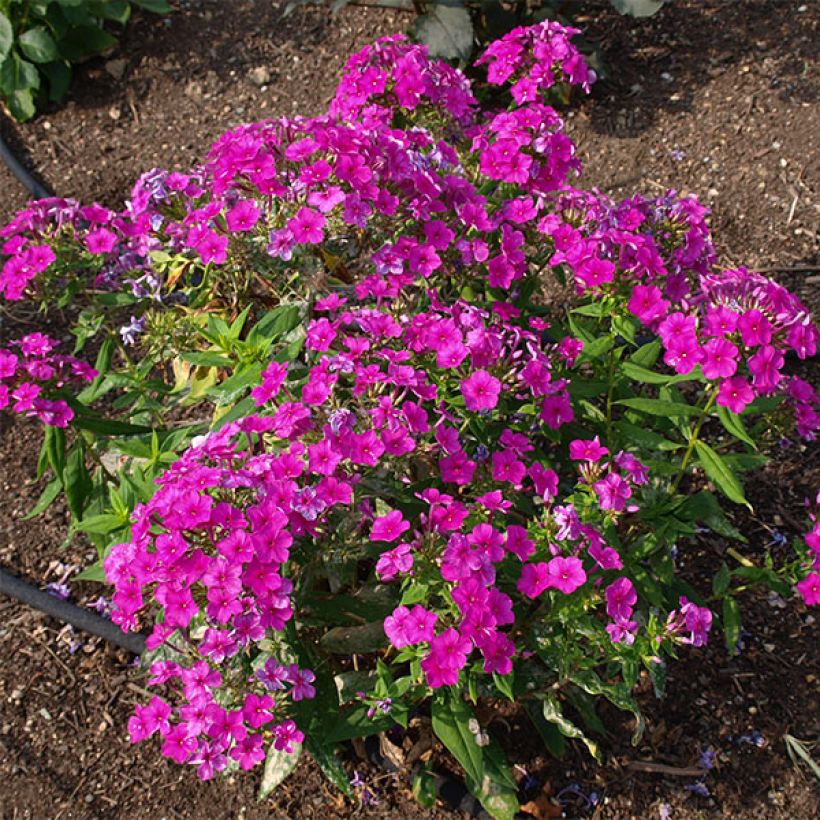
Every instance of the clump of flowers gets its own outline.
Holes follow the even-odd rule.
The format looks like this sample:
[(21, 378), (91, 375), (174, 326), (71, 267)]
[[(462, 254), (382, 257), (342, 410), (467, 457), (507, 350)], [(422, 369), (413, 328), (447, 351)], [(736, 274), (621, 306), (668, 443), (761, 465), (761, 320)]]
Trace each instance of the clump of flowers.
[(164, 685), (173, 692), (172, 703), (157, 696), (138, 709), (128, 724), (132, 743), (159, 733), (163, 740), (162, 753), (177, 762), (195, 764), (200, 778), (209, 779), (232, 759), (246, 770), (265, 759), (264, 743), (269, 740), (277, 750), (290, 751), (305, 738), (287, 714), (287, 703), (313, 697), (313, 673), (262, 649), (293, 617), (291, 601), (292, 582), (282, 573), (296, 532), (304, 526), (293, 491), (294, 456), (285, 450), (280, 456), (257, 451), (254, 441), (273, 425), (273, 419), (248, 418), (227, 426), (194, 445), (161, 479), (161, 486), (150, 502), (136, 509), (131, 541), (114, 547), (104, 562), (108, 578), (115, 585), (113, 621), (126, 630), (138, 628), (138, 614), (153, 603), (150, 614), (162, 613), (147, 641), (149, 649), (165, 648), (172, 659), (153, 662), (149, 685)]
[(8, 408), (14, 413), (35, 417), (47, 426), (66, 427), (75, 415), (65, 400), (48, 397), (71, 382), (83, 383), (91, 382), (99, 374), (86, 363), (72, 356), (54, 352), (59, 342), (37, 331), (11, 342), (11, 348), (0, 348), (0, 410)]
[[(682, 646), (703, 647), (713, 628), (712, 611), (675, 577), (677, 544), (705, 521), (722, 533), (732, 532), (704, 478), (734, 503), (747, 503), (730, 448), (756, 444), (743, 422), (769, 401), (779, 429), (792, 421), (808, 441), (818, 429), (817, 394), (808, 383), (785, 373), (785, 355), (814, 356), (819, 332), (795, 295), (757, 273), (718, 269), (704, 207), (692, 196), (631, 197), (621, 202), (573, 187), (582, 165), (549, 96), (557, 83), (588, 89), (595, 77), (571, 41), (576, 31), (548, 22), (508, 34), (481, 57), (491, 84), (510, 92), (507, 109), (482, 108), (466, 76), (400, 36), (383, 39), (350, 58), (327, 115), (240, 125), (217, 140), (203, 164), (186, 173), (154, 169), (141, 177), (122, 212), (55, 199), (33, 203), (5, 227), (0, 292), (6, 299), (87, 299), (80, 337), (105, 328), (100, 392), (126, 388), (111, 406), (131, 408), (130, 392), (140, 396), (136, 422), (165, 425), (178, 401), (216, 405), (210, 432), (98, 424), (129, 459), (120, 483), (107, 473), (112, 510), (90, 492), (81, 527), (102, 536), (116, 622), (128, 630), (150, 625), (151, 685), (166, 687), (131, 718), (132, 741), (161, 735), (163, 753), (210, 778), (231, 763), (250, 769), (272, 751), (297, 754), (303, 741), (331, 758), (333, 741), (407, 724), (410, 709), (430, 698), (433, 729), (466, 769), (470, 787), (497, 816), (514, 817), (517, 803), (509, 780), (500, 775), (490, 733), (481, 731), (462, 694), (536, 701), (535, 715), (571, 737), (585, 736), (561, 711), (564, 698), (601, 696), (640, 717), (631, 693), (643, 669), (660, 692), (666, 660)], [(67, 360), (26, 370), (15, 351), (2, 351), (0, 381), (64, 384), (66, 367), (84, 380), (93, 372)], [(724, 601), (723, 627), (731, 647), (739, 630), (727, 565), (713, 592)], [(553, 309), (545, 283), (554, 277), (574, 288), (577, 299), (569, 314)], [(807, 603), (817, 603), (817, 561), (798, 585)], [(729, 435), (717, 450), (706, 441), (719, 423)], [(466, 755), (461, 738), (472, 736), (480, 751)], [(353, 666), (356, 696), (346, 695)]]

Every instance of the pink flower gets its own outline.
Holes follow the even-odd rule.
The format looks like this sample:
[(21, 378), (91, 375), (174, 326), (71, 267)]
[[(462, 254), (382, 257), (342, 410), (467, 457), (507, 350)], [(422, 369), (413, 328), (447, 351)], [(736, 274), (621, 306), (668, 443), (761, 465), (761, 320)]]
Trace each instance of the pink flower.
[(604, 478), (596, 482), (593, 487), (599, 499), (599, 503), (602, 510), (606, 510), (623, 511), (626, 505), (626, 501), (631, 497), (632, 493), (631, 489), (628, 484), (621, 476), (616, 473), (610, 473)]
[(601, 458), (609, 453), (608, 448), (602, 446), (597, 434), (592, 440), (574, 440), (570, 443), (569, 450), (570, 459), (594, 462), (598, 462)]
[(202, 231), (193, 247), (199, 255), (202, 262), (206, 264), (213, 262), (216, 264), (224, 264), (227, 260), (227, 252), (229, 241), (228, 237), (221, 235), (209, 230)]
[(738, 356), (738, 348), (726, 339), (718, 337), (710, 340), (703, 347), (703, 360), (701, 366), (704, 376), (708, 379), (728, 378), (734, 375), (737, 369), (736, 357)]
[(669, 307), (669, 302), (663, 299), (661, 290), (653, 285), (638, 285), (634, 287), (627, 309), (639, 318), (643, 324), (648, 325), (657, 319), (665, 315)]
[(99, 228), (88, 233), (86, 240), (86, 245), (89, 251), (94, 254), (109, 253), (117, 243), (117, 235), (113, 232), (104, 228)]
[(286, 679), (292, 686), (291, 695), (292, 699), (297, 702), (306, 699), (314, 699), (316, 692), (315, 688), (312, 684), (315, 680), (315, 675), (311, 669), (300, 669), (297, 664), (290, 664), (287, 668)]
[(430, 639), (430, 652), (421, 662), (421, 667), (425, 674), (429, 684), (433, 689), (445, 685), (454, 685), (458, 683), (459, 672), (466, 664), (467, 658), (472, 648), (472, 643), (469, 638), (463, 637), (455, 628), (449, 628), (442, 633)]
[(605, 593), (607, 604), (606, 606), (608, 615), (615, 620), (626, 620), (631, 616), (634, 606), (637, 601), (637, 594), (631, 581), (625, 577), (621, 577), (613, 583), (607, 588)]
[(165, 740), (161, 750), (163, 755), (172, 759), (176, 762), (181, 764), (186, 762), (195, 750), (197, 745), (196, 737), (189, 735), (187, 724), (180, 724), (174, 725), (165, 736)]
[(571, 422), (574, 418), (574, 412), (568, 395), (565, 391), (551, 395), (545, 398), (540, 415), (542, 420), (553, 430), (557, 430), (564, 424)]
[(296, 744), (301, 744), (304, 740), (304, 734), (296, 728), (296, 723), (292, 720), (287, 720), (273, 728), (274, 738), (274, 748), (278, 751), (284, 751), (287, 753), (292, 753)]
[(800, 594), (807, 605), (816, 605), (820, 604), (820, 573), (813, 572), (797, 584), (797, 590)]
[(470, 460), (463, 450), (457, 450), (456, 452), (439, 460), (439, 466), (441, 473), (442, 481), (463, 485), (469, 484), (472, 480), (476, 467), (475, 462)]
[(689, 335), (682, 334), (671, 337), (664, 341), (666, 349), (664, 356), (665, 363), (674, 368), (678, 374), (688, 374), (703, 358), (703, 353), (694, 334)]
[(410, 525), (404, 518), (401, 512), (396, 509), (386, 515), (375, 519), (371, 531), (370, 537), (372, 541), (376, 541), (393, 542), (409, 529)]
[(323, 241), (324, 237), (323, 229), (326, 219), (324, 215), (307, 207), (302, 207), (293, 218), (289, 220), (288, 227), (292, 234), (295, 241), (301, 243), (317, 244)]
[(327, 351), (330, 347), (337, 335), (336, 331), (331, 323), (325, 317), (320, 319), (311, 321), (307, 329), (307, 334), (306, 345), (309, 349), (319, 351)]
[(689, 601), (684, 597), (680, 597), (681, 608), (680, 613), (684, 619), (686, 629), (691, 634), (682, 641), (695, 647), (705, 646), (708, 641), (708, 634), (711, 628), (712, 620), (712, 613), (707, 607), (700, 607)]
[(752, 309), (745, 312), (738, 321), (738, 326), (744, 345), (751, 347), (767, 344), (771, 341), (772, 335), (772, 328), (771, 324), (764, 314), (760, 310)]
[(736, 376), (725, 380), (721, 383), (716, 400), (717, 404), (726, 408), (735, 413), (741, 413), (746, 406), (754, 400), (754, 391), (745, 378)]
[(411, 550), (411, 545), (407, 543), (402, 543), (393, 549), (382, 553), (377, 562), (375, 569), (377, 574), (382, 581), (388, 582), (393, 580), (397, 575), (408, 573), (412, 570), (414, 559)]
[(549, 563), (548, 569), (551, 586), (565, 594), (570, 594), (583, 585), (587, 581), (587, 576), (580, 559), (574, 556), (566, 557), (554, 557)]
[(436, 613), (426, 610), (422, 605), (417, 605), (410, 609), (405, 606), (399, 606), (385, 620), (384, 625), (385, 633), (395, 648), (400, 649), (406, 646), (431, 641), (434, 635), (434, 628), (437, 618)]
[(500, 482), (509, 482), (516, 486), (520, 486), (522, 481), (526, 475), (526, 467), (524, 463), (517, 459), (514, 452), (510, 450), (505, 450), (493, 453), (492, 460), (492, 475), (494, 480)]
[(226, 220), (229, 230), (234, 233), (239, 232), (249, 232), (254, 228), (260, 217), (261, 211), (252, 200), (241, 200), (228, 211), (226, 215)]
[(596, 257), (591, 257), (584, 260), (575, 272), (577, 279), (588, 289), (595, 289), (604, 284), (611, 282), (614, 278), (616, 268), (614, 264), (608, 260), (600, 259)]
[(501, 382), (484, 369), (477, 370), (461, 383), (461, 391), (464, 397), (467, 409), (473, 411), (491, 410), (496, 407), (501, 389)]
[(232, 748), (230, 752), (230, 757), (238, 762), (240, 766), (243, 770), (249, 770), (265, 759), (265, 753), (262, 747), (263, 743), (263, 736), (259, 734), (247, 735), (247, 736), (236, 743)]
[(784, 363), (784, 357), (782, 353), (771, 345), (765, 344), (758, 349), (755, 354), (748, 359), (747, 365), (753, 377), (753, 385), (758, 393), (767, 394), (774, 391), (782, 378), (781, 369)]
[(326, 476), (332, 476), (343, 457), (335, 450), (331, 441), (327, 439), (322, 439), (319, 443), (308, 445), (308, 468), (311, 472)]
[(521, 574), (517, 586), (521, 593), (532, 599), (537, 597), (545, 590), (551, 586), (551, 580), (549, 572), (549, 565), (544, 562), (539, 562), (534, 564), (530, 563), (523, 565)]
[(708, 335), (715, 336), (727, 336), (733, 333), (737, 327), (738, 317), (735, 312), (724, 306), (717, 306), (709, 309), (706, 316), (705, 328)]
[(270, 722), (273, 718), (274, 699), (268, 695), (264, 695), (260, 696), (250, 692), (246, 697), (242, 709), (242, 715), (247, 724), (251, 727), (257, 729)]
[(512, 659), (515, 653), (515, 645), (507, 635), (501, 632), (492, 632), (488, 634), (483, 634), (476, 639), (478, 647), (484, 659), (483, 670), (489, 674), (496, 673), (502, 675), (508, 675), (512, 670), (513, 666)]
[(525, 528), (519, 525), (511, 525), (507, 527), (505, 546), (506, 550), (516, 555), (522, 562), (535, 552), (535, 544), (529, 537)]

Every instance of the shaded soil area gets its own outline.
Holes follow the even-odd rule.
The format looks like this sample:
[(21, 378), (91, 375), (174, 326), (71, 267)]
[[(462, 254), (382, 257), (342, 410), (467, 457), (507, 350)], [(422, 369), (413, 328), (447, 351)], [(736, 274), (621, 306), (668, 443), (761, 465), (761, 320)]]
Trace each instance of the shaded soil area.
[[(569, 132), (578, 143), (588, 182), (615, 195), (676, 189), (696, 192), (709, 204), (720, 257), (727, 263), (777, 269), (775, 274), (817, 309), (818, 164), (820, 132), (817, 104), (819, 4), (768, 0), (680, 0), (646, 22), (620, 18), (603, 2), (586, 4), (591, 11), (581, 22), (602, 45), (610, 76), (568, 113)], [(153, 166), (186, 167), (203, 155), (214, 138), (236, 123), (279, 114), (320, 112), (331, 96), (342, 64), (353, 51), (380, 35), (404, 29), (411, 18), (400, 12), (350, 7), (333, 19), (325, 9), (302, 9), (287, 17), (271, 0), (180, 0), (168, 19), (136, 16), (115, 53), (82, 65), (67, 104), (22, 126), (0, 119), (2, 135), (26, 164), (62, 195), (119, 206), (138, 175)], [(784, 745), (786, 733), (810, 743), (818, 738), (816, 617), (798, 604), (751, 592), (745, 598), (742, 654), (729, 658), (718, 639), (705, 651), (686, 651), (670, 671), (667, 698), (659, 702), (646, 690), (647, 731), (640, 747), (629, 746), (629, 720), (601, 711), (612, 733), (601, 741), (608, 762), (599, 768), (576, 747), (562, 761), (547, 757), (515, 712), (492, 721), (490, 729), (510, 752), (524, 796), (543, 817), (554, 816), (559, 795), (566, 815), (604, 818), (723, 817), (812, 819), (820, 809), (815, 781), (795, 768)], [(257, 774), (202, 785), (192, 771), (160, 759), (157, 744), (129, 745), (124, 730), (130, 711), (146, 694), (126, 655), (5, 599), (0, 599), (0, 818), (446, 817), (460, 815), (445, 807), (423, 810), (412, 800), (407, 777), (386, 775), (351, 752), (345, 766), (368, 782), (377, 802), (356, 805), (339, 796), (307, 758), (267, 803), (256, 804)], [(0, 564), (42, 585), (62, 580), (93, 557), (79, 540), (63, 549), (68, 516), (57, 506), (35, 521), (21, 520), (39, 496), (35, 475), (41, 433), (35, 425), (2, 417), (0, 421)], [(754, 555), (770, 547), (784, 559), (791, 548), (774, 543), (802, 532), (801, 502), (820, 486), (817, 450), (793, 446), (748, 484), (755, 513), (736, 517)], [(697, 541), (680, 547), (687, 579), (705, 592), (728, 544), (705, 532)], [(25, 203), (25, 191), (0, 167), (0, 222)], [(19, 308), (0, 317), (0, 340), (40, 327), (38, 319)], [(711, 749), (716, 766), (701, 777), (681, 775)], [(76, 585), (74, 599), (91, 603), (99, 594), (98, 586)], [(598, 794), (593, 806), (566, 788), (575, 782), (585, 795)]]

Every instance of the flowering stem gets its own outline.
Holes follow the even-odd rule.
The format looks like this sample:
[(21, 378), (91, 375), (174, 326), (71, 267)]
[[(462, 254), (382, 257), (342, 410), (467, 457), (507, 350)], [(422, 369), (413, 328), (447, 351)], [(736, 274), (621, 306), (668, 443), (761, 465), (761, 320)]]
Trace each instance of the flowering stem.
[(670, 491), (670, 495), (674, 495), (677, 490), (689, 464), (693, 452), (701, 429), (706, 418), (714, 403), (717, 396), (717, 387), (715, 387), (701, 411), (696, 424), (689, 437), (688, 445), (682, 461), (680, 469), (675, 478)]

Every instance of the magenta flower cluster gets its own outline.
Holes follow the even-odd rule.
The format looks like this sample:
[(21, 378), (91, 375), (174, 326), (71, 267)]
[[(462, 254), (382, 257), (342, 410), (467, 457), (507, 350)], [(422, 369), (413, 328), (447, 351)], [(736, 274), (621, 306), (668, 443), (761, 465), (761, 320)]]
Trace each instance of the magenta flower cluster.
[(15, 413), (35, 417), (48, 426), (66, 427), (75, 415), (65, 399), (49, 398), (51, 394), (71, 382), (91, 382), (99, 374), (86, 363), (72, 356), (54, 352), (59, 342), (37, 331), (11, 343), (11, 349), (0, 348), (0, 410), (8, 408)]
[[(247, 445), (272, 428), (275, 420), (252, 417), (227, 426), (191, 447), (162, 477), (158, 491), (147, 504), (136, 509), (131, 541), (114, 547), (104, 562), (109, 581), (114, 585), (113, 620), (127, 631), (138, 628), (140, 612), (152, 604), (151, 614), (162, 613), (147, 641), (149, 649), (163, 648), (173, 659), (154, 662), (150, 685), (165, 684), (172, 692), (172, 705), (158, 696), (137, 710), (129, 725), (132, 742), (142, 740), (158, 732), (163, 738), (162, 753), (180, 763), (193, 763), (205, 780), (226, 766), (229, 757), (247, 770), (265, 758), (264, 741), (269, 738), (278, 750), (291, 751), (304, 737), (286, 713), (288, 702), (314, 697), (313, 673), (260, 648), (264, 641), (281, 632), (293, 614), (290, 597), (292, 583), (283, 573), (294, 538), (310, 532), (315, 525), (299, 513), (302, 499), (293, 480), (302, 470), (295, 452), (268, 453)], [(331, 506), (344, 501), (329, 483), (319, 489), (324, 504)], [(249, 675), (241, 659), (253, 657), (257, 668)]]
[[(262, 761), (266, 744), (288, 752), (303, 740), (292, 705), (315, 694), (313, 671), (300, 667), (290, 643), (305, 568), (336, 549), (349, 550), (394, 597), (384, 622), (385, 657), (416, 664), (417, 683), (430, 689), (462, 684), (467, 673), (508, 676), (539, 647), (532, 631), (566, 608), (590, 616), (613, 657), (650, 643), (652, 656), (664, 642), (703, 646), (711, 628), (711, 612), (682, 597), (673, 613), (647, 612), (637, 575), (630, 577), (627, 554), (650, 482), (650, 469), (633, 453), (579, 430), (579, 401), (570, 388), (585, 362), (583, 342), (557, 333), (521, 293), (552, 268), (568, 272), (582, 298), (658, 335), (668, 376), (698, 374), (719, 406), (738, 414), (757, 396), (786, 395), (801, 434), (810, 439), (818, 426), (817, 395), (807, 383), (782, 375), (785, 351), (814, 355), (818, 333), (798, 299), (768, 279), (741, 269), (717, 272), (704, 209), (693, 197), (635, 197), (619, 202), (572, 187), (581, 163), (547, 94), (557, 82), (588, 88), (594, 77), (571, 40), (574, 31), (551, 22), (514, 32), (491, 46), (480, 60), (492, 84), (509, 86), (514, 103), (505, 111), (482, 111), (465, 76), (400, 37), (385, 38), (351, 58), (326, 116), (242, 125), (217, 140), (204, 164), (188, 173), (153, 170), (141, 178), (122, 214), (55, 199), (33, 204), (5, 228), (0, 293), (9, 300), (44, 292), (72, 274), (50, 248), (66, 246), (83, 261), (94, 289), (124, 289), (141, 301), (123, 335), (134, 341), (146, 326), (139, 315), (186, 297), (179, 273), (170, 277), (159, 259), (179, 258), (216, 292), (230, 293), (244, 270), (267, 285), (296, 273), (349, 274), (352, 287), (318, 295), (304, 329), (304, 350), (298, 362), (271, 361), (251, 393), (258, 412), (199, 439), (161, 478), (155, 497), (135, 510), (130, 541), (114, 546), (105, 561), (117, 622), (127, 630), (153, 623), (149, 646), (167, 658), (153, 663), (151, 682), (170, 693), (138, 707), (129, 727), (134, 742), (159, 733), (165, 755), (210, 777), (233, 761), (247, 769)], [(816, 599), (817, 573), (804, 582), (806, 601)]]

